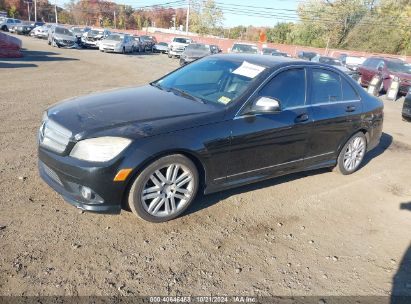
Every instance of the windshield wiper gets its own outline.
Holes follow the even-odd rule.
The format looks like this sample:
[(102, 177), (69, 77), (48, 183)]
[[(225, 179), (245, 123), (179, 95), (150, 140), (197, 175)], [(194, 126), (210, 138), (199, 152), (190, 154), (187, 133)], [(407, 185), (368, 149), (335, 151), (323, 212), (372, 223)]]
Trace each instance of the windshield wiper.
[(189, 93), (181, 89), (175, 88), (168, 88), (167, 91), (171, 91), (171, 92), (179, 94), (181, 96), (186, 97), (188, 98), (202, 103), (205, 104), (206, 102), (205, 100), (196, 96), (192, 95)]

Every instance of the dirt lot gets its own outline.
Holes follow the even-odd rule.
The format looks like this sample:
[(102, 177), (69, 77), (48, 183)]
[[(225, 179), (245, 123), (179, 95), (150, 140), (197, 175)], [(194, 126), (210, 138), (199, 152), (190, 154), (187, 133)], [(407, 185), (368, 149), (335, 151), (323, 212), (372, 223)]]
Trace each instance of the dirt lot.
[(152, 224), (142, 221), (129, 212), (113, 215), (83, 213), (71, 206), (41, 181), (37, 173), (36, 136), (43, 110), (59, 100), (100, 90), (144, 84), (177, 67), (179, 63), (162, 55), (134, 55), (106, 54), (91, 50), (66, 50), (49, 47), (45, 41), (22, 37), (26, 50), (24, 59), (0, 61), (0, 209), (0, 295), (222, 295), (388, 295), (393, 291), (411, 294), (411, 124), (401, 120), (402, 101), (386, 102), (384, 133), (380, 147), (368, 154), (365, 166), (354, 175), (344, 176), (325, 170), (293, 175), (237, 189), (199, 198), (185, 216), (164, 224)]

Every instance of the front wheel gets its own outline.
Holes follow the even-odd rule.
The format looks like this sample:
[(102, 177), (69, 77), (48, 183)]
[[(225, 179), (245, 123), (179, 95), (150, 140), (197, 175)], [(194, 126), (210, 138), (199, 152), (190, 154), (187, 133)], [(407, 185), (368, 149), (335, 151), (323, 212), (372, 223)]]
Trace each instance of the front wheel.
[(185, 211), (194, 199), (197, 192), (199, 179), (196, 167), (192, 161), (183, 155), (176, 154), (163, 157), (157, 160), (144, 169), (137, 177), (133, 183), (130, 190), (128, 200), (129, 206), (133, 213), (150, 222), (164, 222), (176, 218)]
[(350, 138), (341, 150), (337, 160), (337, 169), (341, 174), (346, 175), (354, 173), (360, 166), (364, 158), (366, 151), (367, 145), (367, 141), (365, 136), (362, 132), (358, 132)]

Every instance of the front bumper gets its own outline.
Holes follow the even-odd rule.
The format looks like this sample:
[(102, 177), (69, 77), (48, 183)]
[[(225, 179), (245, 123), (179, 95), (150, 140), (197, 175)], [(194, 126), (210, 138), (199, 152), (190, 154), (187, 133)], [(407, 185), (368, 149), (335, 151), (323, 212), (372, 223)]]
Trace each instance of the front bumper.
[[(126, 190), (126, 183), (112, 181), (119, 167), (119, 162), (99, 165), (89, 164), (70, 157), (64, 157), (48, 151), (39, 147), (38, 154), (39, 157), (38, 166), (40, 176), (47, 184), (64, 198), (69, 203), (80, 209), (96, 212), (111, 213), (120, 213), (122, 204), (122, 197)], [(93, 192), (92, 198), (88, 199), (84, 198), (81, 193), (81, 187), (85, 187), (90, 188)]]
[(70, 48), (75, 47), (75, 41), (65, 40), (59, 40), (55, 39), (56, 44), (60, 47), (65, 47)]
[(107, 45), (104, 45), (100, 44), (99, 49), (100, 51), (109, 52), (113, 52), (118, 53), (122, 52), (122, 50), (121, 46), (119, 47)]

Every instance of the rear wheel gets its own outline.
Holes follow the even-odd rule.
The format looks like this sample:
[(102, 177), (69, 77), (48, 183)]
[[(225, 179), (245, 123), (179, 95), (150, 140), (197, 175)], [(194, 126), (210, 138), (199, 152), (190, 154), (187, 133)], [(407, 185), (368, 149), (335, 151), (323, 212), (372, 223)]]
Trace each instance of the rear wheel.
[(354, 173), (360, 166), (364, 158), (366, 151), (367, 145), (367, 141), (365, 136), (362, 132), (358, 132), (350, 138), (341, 150), (337, 160), (337, 166), (336, 168), (341, 174), (346, 175)]
[(129, 206), (133, 213), (150, 222), (164, 222), (176, 218), (185, 211), (194, 199), (197, 192), (199, 179), (196, 167), (192, 161), (183, 155), (176, 154), (163, 157), (157, 160), (144, 169), (137, 177), (133, 183), (130, 190), (128, 200)]

